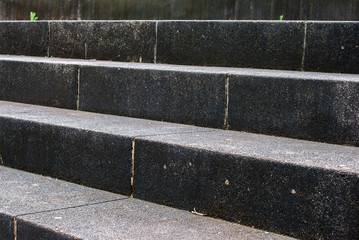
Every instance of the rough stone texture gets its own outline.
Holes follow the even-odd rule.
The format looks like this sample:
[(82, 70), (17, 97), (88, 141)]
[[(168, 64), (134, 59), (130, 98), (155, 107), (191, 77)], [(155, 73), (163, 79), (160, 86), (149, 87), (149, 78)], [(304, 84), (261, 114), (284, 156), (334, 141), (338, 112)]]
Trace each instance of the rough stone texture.
[(14, 222), (12, 217), (7, 214), (0, 212), (0, 233), (1, 239), (6, 240), (13, 240), (14, 238)]
[(131, 162), (132, 138), (137, 136), (183, 132), (204, 131), (205, 129), (166, 123), (88, 113), (19, 104), (0, 102), (0, 153), (3, 165), (46, 175), (97, 188), (127, 195), (131, 194)]
[(359, 41), (358, 37), (359, 33), (359, 22), (308, 22), (307, 25), (306, 51), (305, 58), (305, 70), (308, 71), (336, 72), (341, 73), (348, 73), (359, 74)]
[(135, 160), (134, 197), (188, 210), (195, 209), (199, 212), (267, 230), (281, 233), (302, 239), (359, 239), (358, 224), (358, 213), (359, 148), (319, 143), (261, 135), (228, 131), (219, 130), (209, 133), (181, 134), (169, 136), (155, 136), (135, 139)]
[(246, 67), (276, 69), (300, 70), (303, 51), (304, 27), (303, 22), (285, 22), (231, 21), (165, 21), (158, 23), (158, 28), (157, 61), (163, 63), (198, 65), (207, 65), (237, 67)]
[(42, 56), (47, 56), (47, 37), (48, 31), (47, 22), (31, 22), (0, 22), (0, 53), (5, 54), (19, 55)]
[(291, 239), (291, 238), (270, 233), (219, 220), (194, 215), (188, 212), (167, 207), (134, 199), (124, 200), (72, 209), (63, 210), (49, 213), (41, 213), (20, 217), (17, 223), (18, 230), (17, 234), (18, 240), (27, 239), (39, 239), (45, 232), (55, 234), (52, 236), (62, 236), (58, 239), (74, 239), (70, 237), (63, 238), (62, 233), (66, 233), (80, 239), (190, 239), (236, 239), (251, 240), (264, 239), (268, 240)]
[(49, 178), (1, 166), (0, 169), (0, 235), (2, 240), (14, 240), (14, 224), (13, 220), (16, 216), (33, 213), (74, 207), (103, 202), (123, 199), (126, 197), (116, 194), (114, 194), (77, 185), (59, 180)]
[(359, 79), (358, 75), (321, 75), (309, 74), (306, 76), (293, 73), (292, 76), (285, 76), (278, 72), (277, 76), (239, 76), (231, 75), (229, 86), (229, 105), (228, 118), (230, 129), (235, 130), (259, 133), (296, 138), (339, 144), (343, 144), (359, 146)]
[(168, 70), (119, 68), (93, 67), (81, 67), (80, 84), (80, 110), (91, 111), (127, 116), (189, 124), (219, 128), (223, 127), (225, 115), (225, 84), (226, 76), (223, 74), (215, 74), (199, 72), (185, 72)]
[(70, 22), (50, 22), (50, 56), (57, 57), (92, 59), (101, 59), (118, 61), (153, 62), (154, 58), (154, 48), (156, 39), (155, 30), (155, 22), (140, 21), (102, 22), (91, 21), (85, 22), (74, 21)]
[(77, 77), (78, 73), (77, 66), (73, 65), (41, 63), (39, 62), (25, 62), (8, 60), (0, 60), (0, 99), (3, 100), (20, 102), (66, 108), (76, 109), (77, 85)]

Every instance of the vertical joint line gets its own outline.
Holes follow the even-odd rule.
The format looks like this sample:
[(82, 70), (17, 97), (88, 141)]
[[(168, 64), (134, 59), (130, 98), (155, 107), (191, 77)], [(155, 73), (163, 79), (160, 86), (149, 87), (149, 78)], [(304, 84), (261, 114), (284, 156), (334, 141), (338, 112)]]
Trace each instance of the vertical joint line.
[(156, 21), (155, 28), (155, 38), (154, 53), (154, 62), (156, 65), (157, 61), (157, 52), (158, 36), (158, 21)]
[(76, 109), (79, 110), (80, 108), (80, 66), (78, 66), (77, 81), (77, 92), (76, 105)]
[(88, 49), (87, 50), (88, 47), (86, 42), (85, 45), (85, 57), (84, 55), (85, 59), (87, 59), (87, 55)]
[(0, 156), (0, 165), (3, 166), (4, 166), (4, 162), (3, 161), (1, 153)]
[(306, 47), (307, 31), (307, 23), (305, 20), (304, 25), (304, 32), (303, 47), (303, 51), (301, 65), (301, 71), (304, 71), (305, 65), (305, 57)]
[(46, 52), (47, 57), (50, 57), (50, 20), (47, 24), (47, 54)]
[(13, 228), (14, 234), (14, 240), (17, 240), (17, 226), (16, 217), (13, 218), (14, 226), (14, 230)]
[(225, 110), (224, 125), (224, 129), (227, 130), (228, 130), (229, 126), (228, 121), (228, 115), (229, 99), (229, 76), (226, 76), (225, 83)]
[(135, 138), (132, 139), (131, 157), (131, 187), (130, 198), (132, 198), (134, 193), (134, 179), (135, 165), (134, 167), (135, 163)]

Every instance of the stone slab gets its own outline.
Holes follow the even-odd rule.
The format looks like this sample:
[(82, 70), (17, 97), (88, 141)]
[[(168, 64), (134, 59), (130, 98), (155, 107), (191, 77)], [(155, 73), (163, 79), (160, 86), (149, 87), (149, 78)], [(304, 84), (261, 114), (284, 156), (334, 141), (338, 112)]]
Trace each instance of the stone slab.
[[(358, 92), (359, 74), (345, 74), (255, 69), (241, 68), (213, 67), (121, 62), (11, 56), (0, 55), (0, 61), (11, 63), (14, 69), (18, 65), (27, 64), (31, 66), (43, 65), (48, 67), (59, 66), (66, 68), (77, 66), (80, 70), (80, 81), (78, 105), (81, 110), (91, 111), (160, 120), (218, 128), (225, 128), (228, 120), (228, 129), (297, 138), (339, 144), (358, 146), (359, 120), (359, 102)], [(15, 89), (31, 96), (35, 95), (20, 87)], [(226, 110), (228, 100), (228, 114), (226, 119)], [(15, 99), (22, 95), (13, 95)]]
[(305, 71), (316, 71), (329, 72), (348, 73), (359, 74), (359, 42), (358, 38), (359, 32), (359, 22), (308, 22), (307, 25), (306, 50), (305, 57)]
[(39, 22), (23, 21), (0, 21), (0, 53), (3, 54), (21, 55), (38, 56), (47, 56), (48, 32), (48, 23), (43, 21)]
[(160, 63), (219, 66), (261, 68), (291, 70), (300, 70), (303, 52), (304, 30), (304, 22), (248, 21), (159, 21), (158, 26), (157, 61)]
[(217, 130), (207, 133), (180, 134), (169, 136), (154, 136), (135, 139), (135, 156), (134, 197), (191, 211), (195, 208), (199, 212), (273, 232), (277, 232), (302, 239), (355, 239), (359, 237), (357, 225), (359, 209), (357, 203), (359, 176), (359, 148), (342, 146), (231, 131)]
[(155, 30), (155, 22), (145, 21), (65, 21), (50, 21), (50, 38), (49, 42), (50, 56), (55, 57), (91, 59), (100, 59), (117, 61), (140, 62), (154, 62), (154, 48), (156, 39)]
[(80, 88), (79, 95), (80, 103), (79, 110), (98, 112), (126, 116), (188, 124), (208, 127), (223, 128), (224, 123), (226, 102), (225, 94), (226, 74), (221, 74), (198, 72), (188, 72), (168, 70), (146, 69), (137, 69), (122, 67), (87, 67), (83, 66), (80, 70)]
[(24, 62), (0, 60), (0, 99), (3, 100), (35, 104), (74, 109), (76, 109), (78, 74), (78, 69), (76, 65), (53, 64), (27, 61), (29, 62)]
[(131, 175), (132, 139), (137, 136), (161, 134), (173, 134), (181, 132), (212, 131), (206, 129), (168, 123), (106, 115), (20, 104), (0, 101), (0, 155), (4, 165), (11, 167), (54, 177), (92, 187), (127, 195), (131, 195)]
[(1, 239), (7, 240), (14, 239), (14, 218), (21, 215), (31, 214), (41, 212), (46, 212), (54, 210), (70, 208), (92, 204), (117, 200), (127, 198), (124, 196), (90, 188), (54, 179), (0, 166), (0, 233)]
[(46, 236), (58, 237), (61, 236), (59, 239), (154, 239), (242, 239), (246, 240), (255, 239), (265, 239), (269, 240), (292, 239), (287, 237), (246, 227), (236, 224), (201, 216), (196, 216), (188, 212), (159, 205), (135, 199), (124, 199), (124, 200), (64, 210), (48, 213), (44, 213), (22, 216), (17, 220), (17, 239), (40, 239), (45, 234), (54, 234)]
[(292, 76), (285, 77), (281, 74), (274, 76), (255, 76), (231, 75), (229, 79), (229, 102), (228, 113), (229, 129), (250, 132), (273, 135), (339, 144), (359, 146), (359, 79), (358, 75), (345, 75), (349, 78), (343, 79), (337, 73), (338, 79), (323, 75), (321, 78), (316, 78), (314, 74), (300, 75), (292, 72)]

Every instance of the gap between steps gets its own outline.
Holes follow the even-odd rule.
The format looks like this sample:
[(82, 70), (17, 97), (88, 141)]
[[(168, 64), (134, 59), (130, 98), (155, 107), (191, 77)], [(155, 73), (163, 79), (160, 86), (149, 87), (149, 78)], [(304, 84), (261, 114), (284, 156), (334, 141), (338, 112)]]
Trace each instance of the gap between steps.
[(80, 110), (80, 69), (81, 69), (79, 65), (77, 65), (77, 88), (76, 103), (76, 110)]
[(229, 106), (229, 75), (226, 75), (225, 82), (225, 112), (224, 121), (224, 125), (223, 129), (226, 130), (230, 129), (229, 128), (228, 117), (229, 108), (228, 110)]
[(305, 55), (306, 49), (307, 29), (307, 21), (305, 21), (304, 24), (304, 32), (303, 47), (303, 51), (301, 63), (301, 71), (304, 71), (305, 67)]
[(123, 200), (125, 200), (130, 199), (127, 197), (122, 198), (116, 199), (104, 201), (91, 203), (80, 205), (79, 205), (68, 207), (53, 209), (46, 210), (34, 212), (27, 213), (16, 215), (15, 218), (23, 216), (31, 215), (36, 214), (43, 213), (47, 213), (64, 210), (70, 209), (74, 209), (82, 207), (97, 205), (106, 203), (115, 202)]
[(219, 129), (215, 129), (211, 130), (195, 131), (193, 131), (172, 133), (164, 134), (156, 134), (142, 135), (136, 136), (131, 139), (131, 181), (130, 179), (131, 184), (130, 189), (131, 187), (130, 194), (130, 198), (133, 198), (134, 192), (134, 187), (135, 169), (135, 153), (136, 139), (139, 138), (143, 137), (162, 136), (178, 135), (183, 134), (192, 134), (208, 132), (212, 132)]
[(158, 36), (158, 21), (156, 21), (155, 24), (155, 38), (154, 53), (154, 62), (156, 65), (157, 61), (157, 52)]
[(47, 57), (50, 57), (50, 22), (48, 22), (47, 25), (47, 55), (46, 53)]

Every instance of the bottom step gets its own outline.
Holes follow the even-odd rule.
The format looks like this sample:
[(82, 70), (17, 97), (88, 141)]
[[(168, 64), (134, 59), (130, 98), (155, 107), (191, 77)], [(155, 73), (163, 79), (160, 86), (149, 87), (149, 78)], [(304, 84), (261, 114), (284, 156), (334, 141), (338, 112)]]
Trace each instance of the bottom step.
[(141, 200), (126, 197), (121, 195), (78, 185), (1, 166), (0, 171), (0, 238), (4, 240), (61, 239), (293, 239), (287, 237), (243, 226), (237, 224), (198, 215), (182, 210), (175, 209)]

